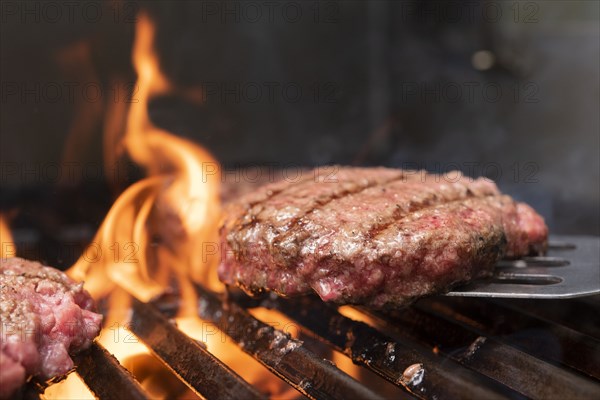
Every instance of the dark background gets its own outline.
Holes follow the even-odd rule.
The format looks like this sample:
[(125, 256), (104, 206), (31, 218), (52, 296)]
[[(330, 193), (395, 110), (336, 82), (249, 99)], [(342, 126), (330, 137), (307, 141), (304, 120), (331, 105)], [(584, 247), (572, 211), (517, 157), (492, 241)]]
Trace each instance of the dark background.
[[(163, 70), (178, 87), (171, 96), (153, 99), (150, 109), (154, 123), (189, 138), (208, 148), (227, 170), (259, 165), (281, 168), (335, 163), (429, 169), (437, 173), (457, 169), (473, 176), (485, 175), (497, 181), (502, 190), (533, 205), (546, 219), (553, 233), (600, 234), (599, 158), (600, 60), (599, 3), (595, 1), (425, 2), (378, 1), (184, 2), (85, 2), (76, 6), (60, 2), (6, 2), (2, 3), (0, 51), (1, 95), (0, 133), (1, 181), (0, 207), (11, 219), (18, 241), (60, 241), (63, 237), (92, 235), (119, 191), (144, 173), (125, 162), (125, 175), (105, 176), (107, 159), (102, 157), (103, 133), (123, 119), (135, 79), (130, 55), (136, 16), (141, 9), (149, 13), (157, 24), (157, 49)], [(493, 60), (486, 66), (476, 59), (492, 54)], [(45, 259), (70, 259), (45, 252)], [(199, 88), (205, 91), (202, 99), (192, 96)], [(111, 159), (124, 160), (116, 151)], [(85, 93), (85, 88), (102, 91)]]

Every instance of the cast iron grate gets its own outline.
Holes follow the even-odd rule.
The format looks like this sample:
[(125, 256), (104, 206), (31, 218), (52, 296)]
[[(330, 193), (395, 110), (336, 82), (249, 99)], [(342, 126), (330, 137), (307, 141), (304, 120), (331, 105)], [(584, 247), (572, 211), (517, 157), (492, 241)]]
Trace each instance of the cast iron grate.
[[(216, 325), (247, 353), (264, 365), (268, 370), (297, 390), (298, 396), (319, 399), (378, 398), (382, 396), (307, 348), (304, 343), (254, 317), (249, 310), (255, 307), (274, 309), (286, 315), (329, 347), (345, 354), (353, 361), (402, 389), (406, 398), (442, 399), (449, 398), (595, 398), (600, 391), (600, 296), (557, 300), (490, 299), (453, 297), (435, 297), (421, 300), (406, 309), (390, 312), (377, 312), (355, 307), (355, 315), (363, 315), (368, 323), (347, 317), (336, 307), (324, 304), (317, 298), (282, 299), (272, 295), (258, 300), (236, 295), (223, 296), (198, 286), (200, 317)], [(166, 366), (199, 397), (211, 399), (248, 399), (265, 397), (203, 346), (180, 331), (170, 319), (176, 307), (176, 299), (166, 296), (151, 303), (134, 300), (131, 329), (151, 350), (154, 357)], [(139, 399), (151, 397), (125, 368), (98, 343), (90, 351), (80, 357), (76, 371), (99, 399)], [(42, 386), (29, 383), (24, 398), (39, 398)]]

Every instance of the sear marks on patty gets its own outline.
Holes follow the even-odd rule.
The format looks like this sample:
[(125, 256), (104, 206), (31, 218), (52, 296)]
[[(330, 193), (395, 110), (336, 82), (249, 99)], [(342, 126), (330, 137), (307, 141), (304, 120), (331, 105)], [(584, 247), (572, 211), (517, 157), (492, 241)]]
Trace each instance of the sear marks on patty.
[(458, 172), (441, 176), (418, 171), (372, 168), (335, 167), (335, 174), (306, 173), (308, 177), (295, 182), (279, 182), (264, 186), (226, 205), (221, 231), (222, 253), (219, 275), (224, 283), (237, 285), (251, 293), (271, 290), (283, 295), (305, 294), (314, 291), (324, 300), (344, 304), (362, 304), (377, 308), (386, 308), (402, 306), (421, 296), (447, 291), (457, 284), (491, 274), (496, 261), (503, 257), (515, 257), (544, 252), (547, 239), (547, 228), (542, 218), (528, 206), (500, 193), (495, 184), (487, 179), (474, 179), (463, 176)]
[(0, 309), (1, 313), (0, 362), (0, 398), (8, 398), (23, 384), (28, 376), (37, 376), (43, 379), (48, 379), (65, 374), (73, 368), (73, 360), (68, 355), (89, 347), (92, 341), (99, 333), (102, 316), (93, 312), (94, 302), (81, 283), (75, 283), (62, 272), (53, 268), (44, 266), (38, 263), (17, 258), (1, 258), (0, 263)]

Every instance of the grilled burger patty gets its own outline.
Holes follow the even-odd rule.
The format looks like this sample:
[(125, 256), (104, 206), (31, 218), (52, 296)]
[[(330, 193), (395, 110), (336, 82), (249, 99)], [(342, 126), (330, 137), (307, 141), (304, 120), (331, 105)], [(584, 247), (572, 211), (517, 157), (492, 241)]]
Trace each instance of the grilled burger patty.
[(24, 383), (27, 376), (34, 375), (46, 380), (64, 374), (73, 368), (73, 360), (68, 355), (89, 347), (92, 341), (99, 333), (102, 316), (93, 312), (93, 300), (83, 288), (81, 283), (75, 283), (62, 272), (38, 263), (17, 258), (1, 258), (0, 263), (0, 309), (1, 313), (0, 360), (0, 398), (8, 398)]
[(547, 229), (542, 218), (528, 206), (500, 193), (494, 182), (481, 178), (474, 180), (457, 172), (441, 176), (424, 172), (378, 168), (333, 167), (327, 172), (316, 170), (293, 182), (284, 181), (264, 186), (230, 203), (225, 207), (224, 222), (221, 228), (222, 258), (218, 273), (224, 283), (237, 285), (253, 295), (268, 289), (283, 295), (305, 294), (314, 291), (324, 300), (344, 304), (363, 304), (376, 308), (398, 307), (424, 295), (443, 292), (460, 283), (491, 274), (496, 261), (503, 257), (516, 257), (544, 251), (547, 239)]

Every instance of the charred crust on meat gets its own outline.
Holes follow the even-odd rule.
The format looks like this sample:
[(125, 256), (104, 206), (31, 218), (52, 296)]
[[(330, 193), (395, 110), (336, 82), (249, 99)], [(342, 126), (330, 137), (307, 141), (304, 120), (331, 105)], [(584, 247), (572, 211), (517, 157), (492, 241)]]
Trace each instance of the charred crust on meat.
[[(496, 260), (507, 252), (507, 248), (516, 253), (534, 251), (545, 245), (547, 232), (543, 220), (532, 210), (524, 210), (527, 219), (520, 223), (516, 202), (507, 196), (503, 196), (492, 182), (460, 176), (459, 181), (450, 183), (434, 175), (421, 175), (388, 169), (340, 168), (337, 183), (305, 182), (297, 191), (285, 186), (269, 200), (258, 191), (254, 197), (261, 198), (261, 205), (251, 211), (252, 217), (244, 216), (245, 202), (242, 198), (235, 202), (221, 236), (230, 249), (252, 248), (251, 256), (242, 252), (226, 256), (219, 269), (221, 279), (244, 286), (256, 293), (257, 288), (293, 295), (308, 293), (311, 287), (325, 300), (340, 303), (358, 303), (377, 308), (396, 307), (435, 291), (445, 291), (457, 282), (488, 274)], [(255, 218), (252, 228), (237, 222)], [(533, 230), (531, 236), (520, 234), (520, 228)]]
[[(23, 374), (11, 374), (10, 370), (17, 368), (29, 375), (36, 375), (45, 380), (57, 376), (62, 376), (72, 368), (73, 362), (66, 352), (73, 354), (88, 347), (94, 336), (100, 331), (101, 315), (93, 313), (93, 302), (81, 283), (74, 282), (62, 272), (33, 261), (28, 261), (18, 258), (1, 258), (0, 263), (0, 308), (3, 327), (11, 326), (10, 332), (4, 331), (2, 337), (2, 357), (12, 358), (14, 362), (7, 373), (4, 368), (0, 371), (1, 389), (2, 397), (8, 391), (13, 391), (23, 384)], [(16, 341), (11, 340), (16, 334), (20, 339)], [(67, 351), (57, 351), (60, 347)], [(73, 329), (81, 326), (84, 329)]]

